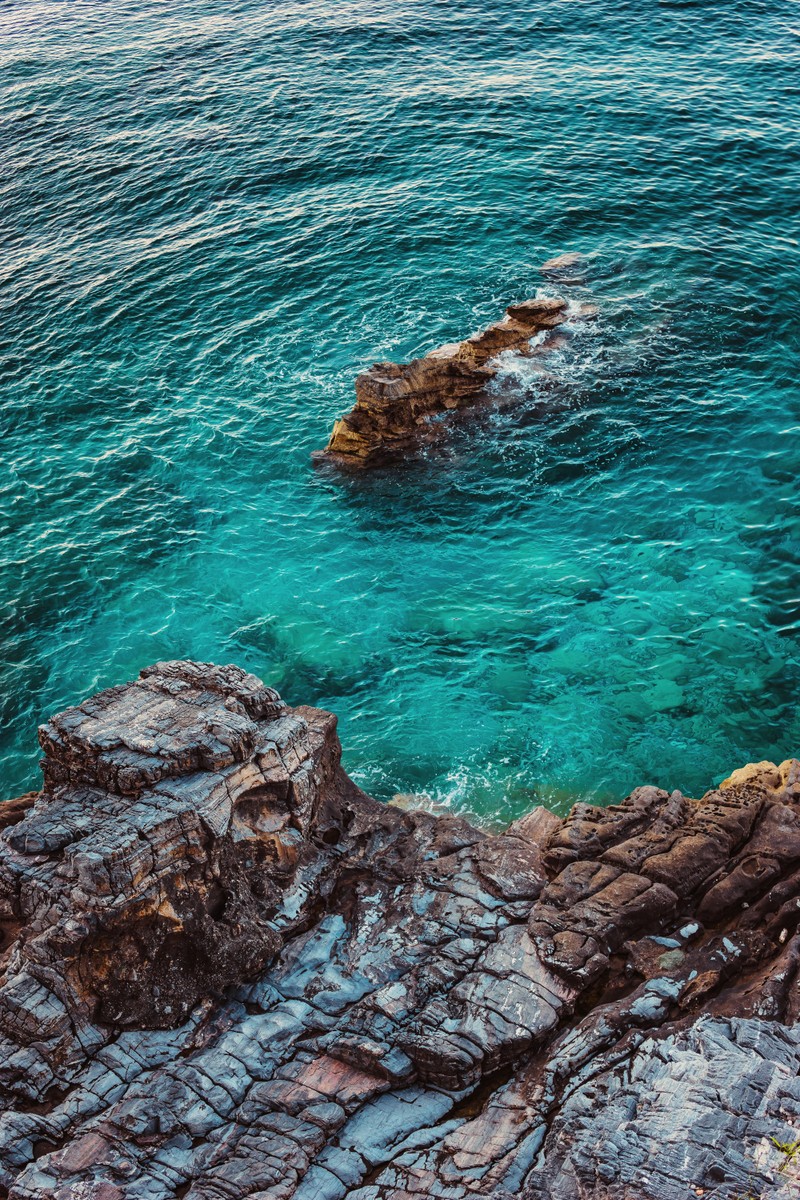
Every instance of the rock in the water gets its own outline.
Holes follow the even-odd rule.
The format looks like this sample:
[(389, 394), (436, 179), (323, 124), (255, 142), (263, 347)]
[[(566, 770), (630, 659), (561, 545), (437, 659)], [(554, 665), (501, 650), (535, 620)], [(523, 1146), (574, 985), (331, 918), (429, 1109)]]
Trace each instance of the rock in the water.
[(564, 299), (538, 297), (509, 306), (503, 318), (461, 342), (444, 345), (406, 364), (386, 362), (376, 364), (356, 379), (356, 405), (336, 423), (326, 448), (313, 455), (315, 463), (343, 467), (362, 468), (378, 465), (406, 452), (437, 434), (436, 416), (449, 411), (474, 404), (498, 370), (492, 361), (504, 350), (528, 353), (533, 336), (557, 328), (567, 318), (567, 303)]
[(586, 261), (583, 255), (578, 252), (567, 252), (547, 260), (540, 268), (541, 272), (550, 279), (565, 286), (583, 284), (586, 280)]
[(599, 1200), (795, 1195), (799, 1180), (792, 1147), (800, 1136), (800, 794), (798, 761), (747, 767), (699, 800), (645, 786), (610, 809), (578, 804), (564, 821), (542, 808), (492, 836), (453, 816), (378, 804), (356, 788), (341, 768), (335, 718), (315, 709), (286, 707), (275, 692), (235, 667), (164, 662), (54, 718), (42, 728), (44, 791), (0, 807), (0, 1098), (0, 1192), (13, 1200), (404, 1200), (416, 1196), (450, 1200)]

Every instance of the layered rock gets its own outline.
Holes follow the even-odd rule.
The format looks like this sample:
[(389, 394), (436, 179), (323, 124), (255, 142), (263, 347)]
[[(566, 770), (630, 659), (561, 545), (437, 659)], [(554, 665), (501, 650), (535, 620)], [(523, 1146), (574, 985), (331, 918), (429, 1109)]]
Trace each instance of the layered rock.
[(438, 435), (438, 420), (443, 413), (473, 405), (485, 392), (486, 386), (497, 374), (496, 356), (509, 349), (521, 354), (540, 353), (547, 349), (547, 341), (533, 347), (530, 340), (564, 324), (569, 309), (565, 299), (540, 297), (509, 306), (503, 318), (461, 342), (446, 344), (406, 364), (379, 362), (355, 379), (356, 402), (351, 411), (336, 422), (326, 448), (312, 456), (317, 465), (327, 463), (339, 467), (362, 468), (378, 465), (401, 455)]
[(698, 800), (644, 786), (614, 808), (578, 804), (564, 821), (540, 808), (495, 836), (454, 817), (381, 805), (360, 792), (341, 769), (335, 718), (316, 709), (288, 707), (258, 680), (235, 668), (182, 662), (156, 664), (134, 683), (102, 693), (42, 727), (44, 791), (0, 808), (0, 912), (5, 940), (0, 952), (0, 1186), (12, 1200), (242, 1200), (364, 1200), (622, 1197), (629, 1200), (794, 1195), (798, 1181), (793, 1147), (800, 1135), (800, 932), (800, 763), (756, 764)]

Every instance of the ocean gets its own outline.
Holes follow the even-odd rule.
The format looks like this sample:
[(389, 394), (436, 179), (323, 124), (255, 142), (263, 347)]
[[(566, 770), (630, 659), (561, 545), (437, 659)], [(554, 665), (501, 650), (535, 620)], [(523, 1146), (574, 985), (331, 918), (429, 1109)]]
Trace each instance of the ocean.
[[(413, 792), (492, 826), (542, 801), (561, 811), (578, 797), (608, 804), (644, 782), (699, 795), (744, 762), (798, 753), (800, 574), (798, 271), (800, 264), (800, 5), (749, 0), (403, 0), (6, 3), (0, 9), (0, 316), (2, 695), (2, 782), (8, 797), (38, 784), (36, 725), (52, 713), (165, 657), (239, 663), (279, 689), (285, 699), (337, 712), (346, 768), (373, 795)], [(571, 250), (585, 255), (586, 271), (568, 298), (598, 305), (600, 315), (547, 360), (547, 378), (519, 359), (506, 362), (494, 407), (457, 421), (442, 444), (391, 468), (353, 478), (311, 468), (310, 451), (324, 446), (334, 419), (352, 406), (354, 377), (378, 359), (402, 361), (473, 332), (536, 291), (560, 293), (537, 269), (545, 259)]]

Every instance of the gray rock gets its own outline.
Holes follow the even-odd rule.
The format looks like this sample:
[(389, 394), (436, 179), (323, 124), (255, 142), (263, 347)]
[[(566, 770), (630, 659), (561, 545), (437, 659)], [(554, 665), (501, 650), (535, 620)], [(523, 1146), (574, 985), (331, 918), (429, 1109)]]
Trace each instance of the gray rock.
[(496, 1200), (789, 1197), (800, 1183), (793, 1150), (800, 1137), (800, 932), (800, 766), (794, 761), (748, 767), (699, 801), (645, 787), (610, 809), (578, 805), (564, 822), (542, 810), (490, 836), (449, 815), (381, 805), (360, 792), (341, 770), (335, 718), (314, 709), (286, 707), (272, 690), (234, 667), (169, 662), (52, 719), (42, 730), (44, 789), (0, 808), (0, 913), (6, 938), (0, 959), (0, 1185), (12, 1200), (283, 1200), (401, 1200), (411, 1196)]

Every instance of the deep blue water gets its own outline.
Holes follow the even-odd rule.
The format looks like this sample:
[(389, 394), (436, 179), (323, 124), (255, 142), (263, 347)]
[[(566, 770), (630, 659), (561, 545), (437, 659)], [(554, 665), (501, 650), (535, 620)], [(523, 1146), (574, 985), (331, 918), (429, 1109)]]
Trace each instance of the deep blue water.
[[(697, 794), (746, 760), (787, 757), (800, 749), (799, 355), (800, 4), (746, 0), (359, 0), (6, 3), (0, 7), (0, 384), (2, 395), (3, 792), (12, 795), (37, 781), (35, 727), (46, 715), (165, 656), (239, 662), (276, 686), (290, 702), (317, 703), (338, 712), (347, 768), (375, 795), (420, 790), (465, 812), (505, 821), (539, 797), (558, 805), (577, 795), (609, 799), (646, 780)], [(588, 256), (587, 283), (569, 294), (599, 304), (601, 316), (549, 362), (550, 382), (511, 365), (496, 412), (458, 423), (442, 451), (369, 478), (347, 480), (313, 472), (308, 459), (352, 400), (353, 377), (377, 358), (404, 359), (471, 332), (544, 284), (537, 264), (568, 249)]]

